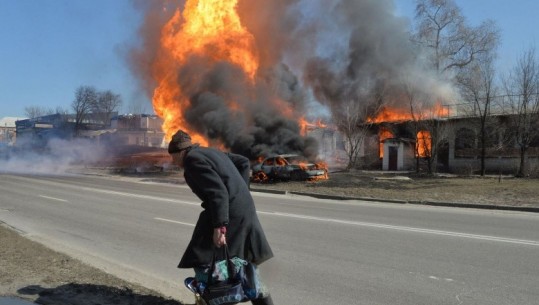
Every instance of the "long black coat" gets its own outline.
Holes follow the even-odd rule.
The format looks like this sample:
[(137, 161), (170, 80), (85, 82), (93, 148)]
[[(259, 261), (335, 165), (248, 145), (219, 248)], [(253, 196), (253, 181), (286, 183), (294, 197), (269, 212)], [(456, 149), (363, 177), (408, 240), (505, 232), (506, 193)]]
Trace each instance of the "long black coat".
[(214, 247), (213, 242), (213, 229), (228, 222), (226, 237), (230, 255), (239, 257), (258, 264), (274, 256), (268, 243), (256, 213), (255, 205), (248, 186), (249, 172), (249, 163), (248, 159), (240, 155), (224, 153), (215, 149), (195, 146), (189, 150), (184, 159), (184, 176), (186, 182), (192, 190), (202, 201), (202, 206), (204, 210), (199, 217), (190, 242), (178, 266), (180, 268), (191, 268), (210, 264), (213, 256)]

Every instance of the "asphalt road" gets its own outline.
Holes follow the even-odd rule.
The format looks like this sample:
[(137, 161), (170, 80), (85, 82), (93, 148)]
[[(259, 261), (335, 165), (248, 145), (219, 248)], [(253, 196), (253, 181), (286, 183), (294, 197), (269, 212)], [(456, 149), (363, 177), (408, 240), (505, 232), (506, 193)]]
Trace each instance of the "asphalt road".
[[(262, 275), (271, 290), (276, 304), (288, 305), (367, 304), (385, 305), (482, 304), (536, 304), (539, 297), (539, 215), (532, 213), (446, 208), (369, 202), (320, 200), (307, 197), (253, 193), (261, 221), (275, 253), (276, 257), (261, 266)], [(201, 208), (199, 200), (185, 186), (137, 182), (127, 179), (95, 177), (21, 176), (2, 174), (0, 178), (0, 220), (25, 232), (33, 238), (125, 279), (136, 282), (191, 303), (193, 298), (183, 286), (183, 278), (193, 275), (190, 271), (175, 268), (188, 241)]]

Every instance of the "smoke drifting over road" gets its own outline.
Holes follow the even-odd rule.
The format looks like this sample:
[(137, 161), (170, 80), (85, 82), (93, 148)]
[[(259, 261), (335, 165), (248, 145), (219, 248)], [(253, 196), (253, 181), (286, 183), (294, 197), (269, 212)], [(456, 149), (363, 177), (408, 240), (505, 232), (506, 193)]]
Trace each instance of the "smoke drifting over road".
[[(409, 40), (408, 20), (395, 16), (393, 0), (198, 0), (212, 6), (234, 7), (235, 11), (223, 19), (210, 19), (211, 12), (204, 12), (204, 25), (200, 30), (209, 31), (216, 24), (235, 20), (237, 14), (241, 26), (233, 22), (215, 30), (208, 38), (201, 32), (189, 33), (196, 25), (196, 1), (154, 1), (149, 4), (139, 1), (134, 2), (145, 12), (145, 21), (140, 31), (143, 41), (142, 46), (131, 53), (132, 69), (139, 78), (153, 102), (156, 113), (165, 119), (165, 132), (170, 136), (178, 127), (195, 133), (212, 145), (221, 146), (252, 157), (266, 153), (300, 153), (312, 157), (317, 155), (316, 141), (303, 136), (301, 122), (313, 115), (331, 117), (332, 112), (343, 111), (343, 104), (352, 101), (360, 103), (367, 101), (361, 98), (383, 88), (384, 94), (392, 94), (391, 103), (398, 105), (401, 89), (407, 86), (426, 94), (439, 96), (442, 91), (447, 89), (422, 63), (422, 58)], [(240, 56), (234, 56), (235, 51), (242, 52)], [(199, 35), (207, 40), (197, 40)], [(253, 74), (250, 69), (257, 66)]]
[(104, 146), (99, 146), (93, 141), (82, 139), (67, 140), (52, 138), (42, 147), (38, 148), (25, 148), (24, 140), (17, 140), (17, 147), (9, 150), (0, 155), (0, 172), (5, 173), (32, 174), (55, 175), (60, 175), (69, 174), (69, 170), (75, 165), (93, 164), (107, 158), (109, 154)]

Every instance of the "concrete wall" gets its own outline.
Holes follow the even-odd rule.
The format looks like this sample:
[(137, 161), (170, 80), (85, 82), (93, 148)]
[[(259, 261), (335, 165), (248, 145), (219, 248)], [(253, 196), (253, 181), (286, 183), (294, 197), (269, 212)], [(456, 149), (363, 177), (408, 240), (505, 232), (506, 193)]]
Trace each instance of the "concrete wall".
[[(447, 122), (451, 127), (448, 134), (449, 154), (449, 171), (453, 173), (469, 174), (473, 173), (477, 173), (480, 169), (481, 164), (478, 139), (479, 137), (478, 124), (474, 125), (470, 120), (456, 120)], [(513, 174), (517, 173), (520, 163), (520, 157), (518, 147), (514, 146), (507, 147), (507, 144), (503, 144), (501, 140), (501, 135), (495, 135), (493, 141), (504, 149), (490, 150), (485, 159), (485, 166), (487, 173), (496, 173)], [(463, 129), (470, 129), (475, 137), (471, 144), (470, 153), (463, 153), (457, 150), (456, 145), (458, 138), (457, 133)], [(529, 171), (537, 171), (539, 159), (539, 148), (529, 148), (528, 167)]]
[(397, 171), (407, 171), (415, 169), (414, 145), (408, 141), (399, 139), (385, 139), (383, 147), (384, 147), (384, 151), (382, 163), (382, 170), (386, 171), (390, 170), (389, 167), (389, 155), (390, 147), (397, 147)]

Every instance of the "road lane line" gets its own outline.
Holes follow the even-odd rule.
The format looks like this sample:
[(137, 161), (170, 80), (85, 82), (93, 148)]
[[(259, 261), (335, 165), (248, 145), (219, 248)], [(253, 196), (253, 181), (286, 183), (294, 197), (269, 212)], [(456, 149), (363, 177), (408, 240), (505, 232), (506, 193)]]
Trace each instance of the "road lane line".
[[(495, 236), (469, 234), (449, 231), (434, 230), (410, 227), (389, 225), (374, 223), (350, 221), (336, 219), (316, 217), (312, 216), (296, 214), (292, 214), (273, 212), (258, 211), (259, 214), (263, 214), (300, 219), (305, 219), (333, 223), (349, 225), (379, 228), (413, 232), (446, 236), (459, 237), (473, 239), (484, 240), (534, 246), (539, 246), (539, 241), (508, 238)], [(116, 195), (168, 202), (200, 206), (199, 202), (170, 199), (160, 197), (144, 195), (140, 195), (122, 192), (104, 190), (90, 187), (79, 187), (79, 189)], [(50, 199), (64, 201), (66, 200), (50, 197)], [(183, 223), (186, 225), (193, 226), (192, 224)]]
[(179, 224), (195, 227), (195, 224), (187, 223), (173, 220), (162, 218), (156, 217), (153, 219), (157, 220), (167, 222)]
[(508, 238), (495, 236), (472, 234), (448, 231), (436, 230), (402, 226), (398, 226), (375, 223), (351, 221), (328, 218), (317, 217), (305, 215), (274, 212), (257, 211), (260, 214), (285, 217), (300, 219), (310, 220), (333, 223), (348, 225), (368, 227), (412, 232), (429, 234), (445, 236), (458, 237), (499, 242), (535, 246), (539, 246), (539, 241), (528, 240)]
[[(115, 195), (135, 198), (142, 199), (146, 199), (164, 202), (177, 203), (191, 205), (196, 206), (200, 206), (201, 204), (200, 202), (172, 199), (154, 196), (129, 193), (116, 191), (107, 190), (91, 187), (86, 187), (77, 185), (65, 184), (52, 181), (40, 180), (36, 180), (29, 178), (18, 176), (13, 176), (22, 180), (30, 180), (33, 182), (35, 181), (43, 184), (52, 185), (62, 185), (63, 187), (76, 188), (77, 190), (81, 190)], [(182, 187), (181, 185), (177, 187)]]
[(39, 197), (51, 200), (63, 202), (68, 202), (68, 200), (66, 200), (58, 198), (52, 197), (41, 195), (39, 195)]
[(201, 202), (187, 201), (183, 200), (171, 199), (166, 198), (147, 195), (143, 195), (114, 191), (98, 189), (94, 188), (83, 187), (80, 189), (108, 194), (137, 198), (142, 199), (146, 199), (167, 202), (176, 203), (180, 203), (189, 205), (200, 206)]

